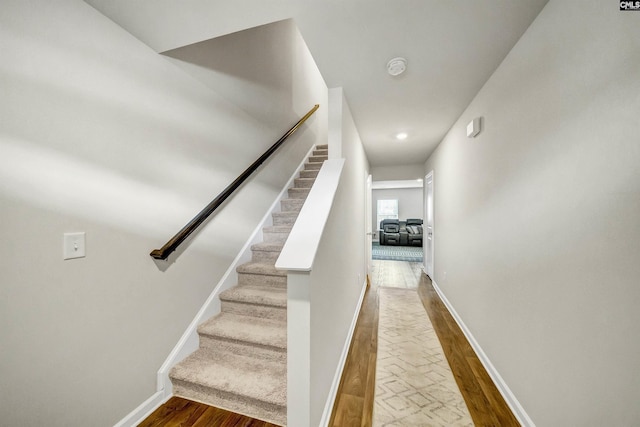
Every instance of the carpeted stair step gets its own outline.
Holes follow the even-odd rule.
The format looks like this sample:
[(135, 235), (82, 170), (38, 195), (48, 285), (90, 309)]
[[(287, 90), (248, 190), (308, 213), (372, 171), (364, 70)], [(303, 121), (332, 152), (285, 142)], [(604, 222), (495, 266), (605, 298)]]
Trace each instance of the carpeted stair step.
[(293, 225), (277, 225), (273, 226), (263, 227), (263, 238), (265, 242), (285, 242), (289, 235)]
[(271, 360), (202, 347), (173, 368), (170, 372), (174, 395), (246, 415), (280, 425), (286, 425), (286, 361)]
[(286, 321), (286, 315), (287, 291), (285, 287), (279, 286), (271, 286), (257, 285), (239, 285), (225, 291), (220, 295), (221, 303), (221, 309), (223, 313), (231, 313), (246, 316), (251, 316), (282, 321)]
[(313, 153), (311, 154), (314, 156), (323, 156), (328, 157), (328, 149), (314, 149)]
[(236, 269), (237, 273), (257, 274), (271, 276), (281, 276), (286, 277), (286, 271), (276, 269), (274, 263), (263, 263), (250, 262), (239, 265)]
[(262, 263), (251, 262), (240, 265), (236, 269), (238, 276), (238, 285), (257, 285), (281, 287), (286, 287), (287, 276), (287, 272), (283, 270), (276, 270), (274, 263)]
[(314, 156), (310, 156), (308, 160), (309, 163), (321, 163), (328, 159), (328, 156), (320, 156), (312, 155)]
[(282, 250), (284, 243), (264, 242), (260, 242), (262, 243), (255, 244), (251, 246), (252, 254), (252, 261), (256, 263), (267, 263), (274, 264), (279, 256)]
[(301, 170), (299, 174), (300, 178), (316, 178), (319, 172), (319, 170)]
[(294, 181), (294, 188), (311, 188), (314, 182), (315, 182), (315, 178), (296, 178)]
[(272, 215), (273, 221), (273, 225), (288, 225), (292, 226), (295, 222), (299, 214), (299, 211), (283, 211), (279, 212), (273, 212)]
[(316, 145), (315, 149), (318, 150), (328, 150), (328, 144), (318, 144), (320, 145)]
[(305, 199), (295, 198), (296, 199), (290, 198), (286, 199), (281, 200), (281, 205), (282, 211), (293, 211), (300, 212), (301, 209), (305, 201)]
[(321, 167), (323, 163), (321, 162), (306, 162), (304, 166), (304, 169), (307, 170), (319, 170)]
[(273, 360), (286, 360), (286, 352), (287, 342), (286, 317), (282, 319), (261, 318), (224, 311), (198, 327), (201, 348), (223, 349), (232, 353)]
[(306, 198), (310, 192), (310, 188), (298, 188), (294, 187), (288, 189), (288, 194), (289, 198), (307, 199)]

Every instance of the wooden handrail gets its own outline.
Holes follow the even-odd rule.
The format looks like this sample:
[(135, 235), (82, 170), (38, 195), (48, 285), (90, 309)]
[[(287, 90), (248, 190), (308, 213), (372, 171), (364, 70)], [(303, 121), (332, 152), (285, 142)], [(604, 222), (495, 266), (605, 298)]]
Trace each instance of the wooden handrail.
[(171, 253), (176, 250), (183, 241), (192, 233), (244, 182), (252, 173), (284, 143), (286, 139), (290, 136), (320, 107), (317, 103), (308, 113), (304, 116), (275, 143), (227, 187), (211, 202), (160, 249), (154, 249), (150, 254), (154, 259), (166, 260)]

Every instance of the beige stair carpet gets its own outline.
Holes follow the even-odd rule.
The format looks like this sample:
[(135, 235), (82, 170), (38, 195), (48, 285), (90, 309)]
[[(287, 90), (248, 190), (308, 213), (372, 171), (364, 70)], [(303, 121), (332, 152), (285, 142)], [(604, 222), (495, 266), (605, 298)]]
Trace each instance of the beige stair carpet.
[(423, 426), (472, 427), (473, 423), (463, 398), (458, 388), (434, 329), (420, 301), (416, 290), (408, 289), (380, 287), (379, 295), (378, 351), (376, 369), (376, 385), (374, 401), (373, 427), (392, 426), (396, 427)]
[(272, 213), (273, 225), (263, 228), (263, 242), (253, 245), (251, 262), (237, 266), (238, 284), (220, 294), (221, 312), (199, 326), (199, 349), (175, 366), (170, 373), (174, 395), (193, 400), (282, 426), (286, 425), (287, 377), (286, 372), (287, 340), (286, 305), (287, 301), (286, 272), (275, 269), (275, 263), (294, 224), (322, 164), (327, 158), (327, 146), (317, 146), (305, 164), (305, 168), (288, 191), (288, 198), (281, 201), (281, 211)]

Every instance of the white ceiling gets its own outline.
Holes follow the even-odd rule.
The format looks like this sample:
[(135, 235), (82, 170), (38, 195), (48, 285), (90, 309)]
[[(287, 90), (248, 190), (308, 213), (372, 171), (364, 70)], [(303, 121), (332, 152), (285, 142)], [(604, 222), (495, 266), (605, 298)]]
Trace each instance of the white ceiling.
[[(423, 163), (541, 10), (548, 0), (394, 0), (240, 0), (224, 2), (216, 0), (84, 0), (157, 51), (161, 52), (255, 26), (293, 17), (329, 87), (343, 87), (370, 162), (372, 166)], [(386, 62), (397, 55), (408, 59), (407, 72), (395, 78), (386, 73)], [(401, 142), (395, 140), (395, 133), (406, 131), (410, 137)]]

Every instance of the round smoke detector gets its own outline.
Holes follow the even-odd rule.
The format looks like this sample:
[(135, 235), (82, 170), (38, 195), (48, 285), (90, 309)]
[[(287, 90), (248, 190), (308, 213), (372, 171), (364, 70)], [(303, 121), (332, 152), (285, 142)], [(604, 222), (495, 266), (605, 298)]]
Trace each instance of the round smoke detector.
[(407, 60), (401, 57), (397, 57), (390, 60), (387, 64), (387, 70), (390, 75), (395, 76), (402, 74), (406, 69), (407, 64)]

